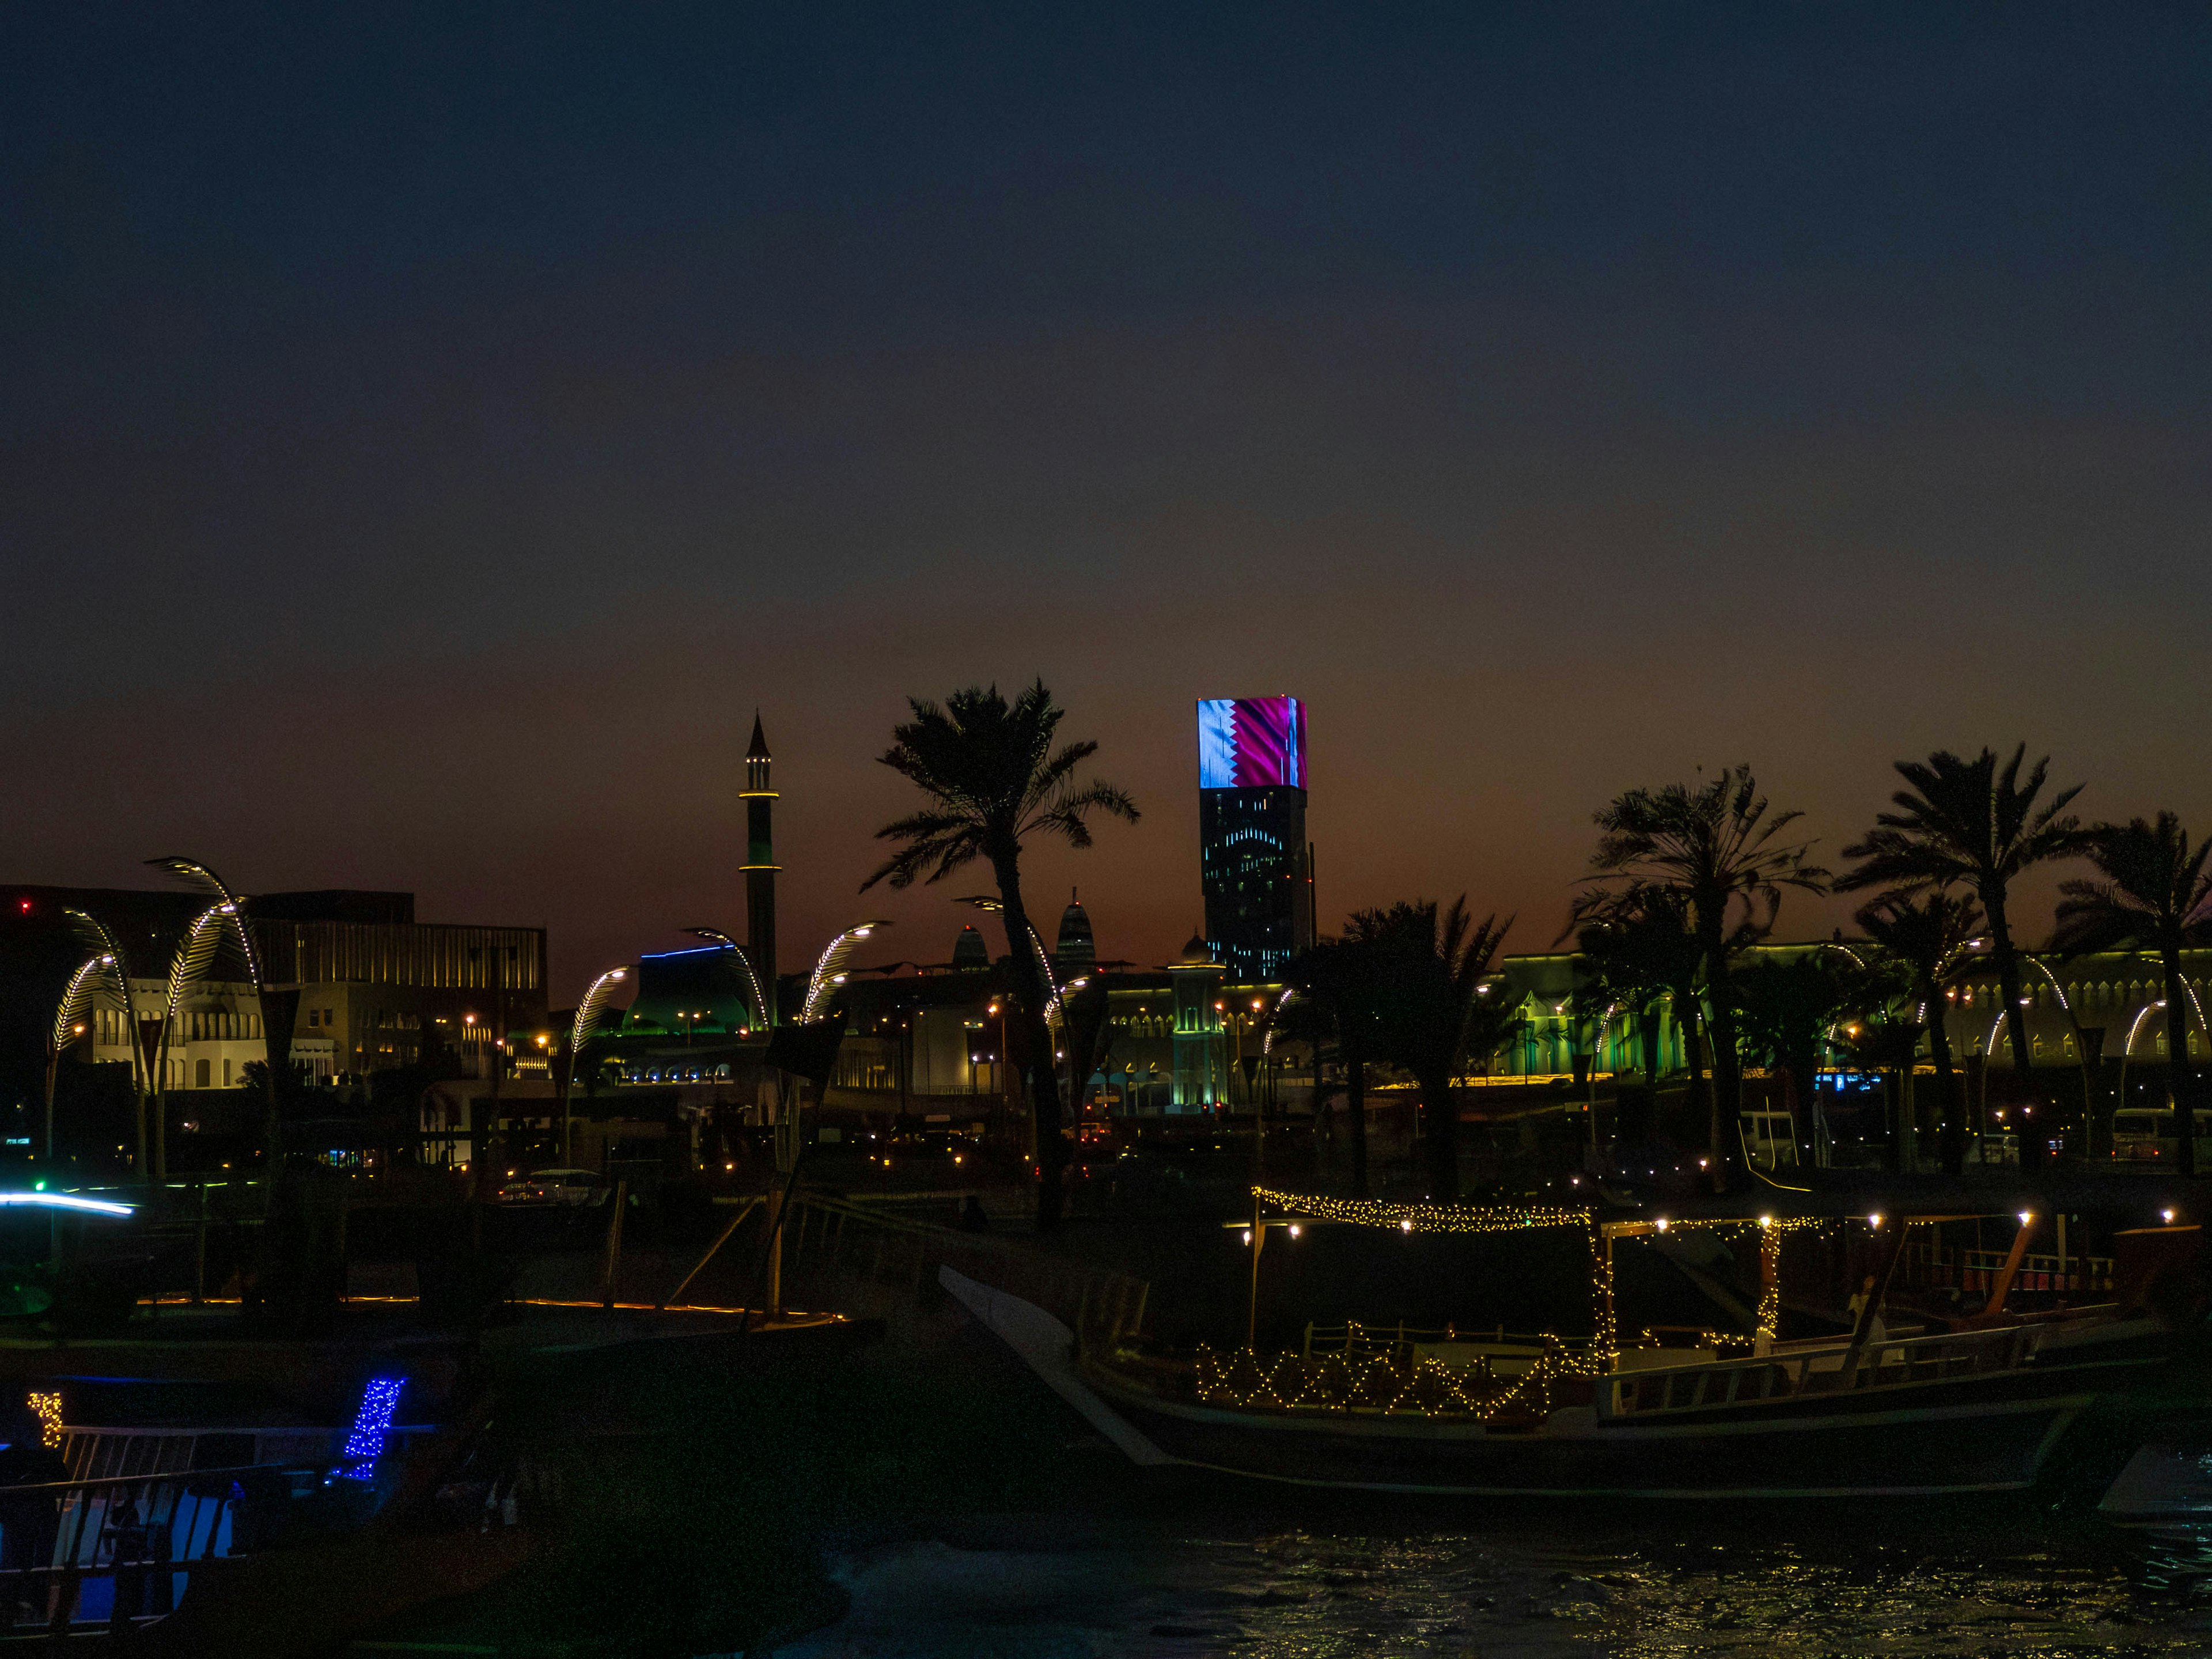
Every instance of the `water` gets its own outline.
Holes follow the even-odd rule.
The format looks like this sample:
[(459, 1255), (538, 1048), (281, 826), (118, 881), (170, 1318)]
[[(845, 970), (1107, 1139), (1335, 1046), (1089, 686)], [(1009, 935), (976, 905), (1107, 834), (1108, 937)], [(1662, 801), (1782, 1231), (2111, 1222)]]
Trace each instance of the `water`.
[(1480, 1659), (1672, 1659), (1672, 1656), (2132, 1656), (2212, 1654), (2212, 1536), (2141, 1534), (2014, 1505), (1717, 1517), (1678, 1508), (1523, 1510), (1468, 1522), (1431, 1510), (1395, 1516), (1372, 1504), (1344, 1514), (1301, 1501), (1290, 1524), (1272, 1506), (1191, 1517), (1154, 1513), (1017, 1517), (846, 1551), (831, 1560), (851, 1607), (841, 1621), (776, 1650), (787, 1659), (1121, 1659), (1125, 1656), (1479, 1656)]

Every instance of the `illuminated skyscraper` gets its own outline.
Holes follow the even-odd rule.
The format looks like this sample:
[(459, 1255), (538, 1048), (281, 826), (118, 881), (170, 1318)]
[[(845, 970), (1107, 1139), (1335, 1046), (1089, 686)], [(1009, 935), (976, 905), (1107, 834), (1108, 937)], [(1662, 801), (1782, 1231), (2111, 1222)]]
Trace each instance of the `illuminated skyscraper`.
[(1199, 702), (1201, 871), (1206, 945), (1233, 981), (1255, 982), (1273, 979), (1291, 954), (1312, 943), (1306, 830), (1306, 726), (1303, 703), (1292, 697), (1253, 699), (1213, 699)]

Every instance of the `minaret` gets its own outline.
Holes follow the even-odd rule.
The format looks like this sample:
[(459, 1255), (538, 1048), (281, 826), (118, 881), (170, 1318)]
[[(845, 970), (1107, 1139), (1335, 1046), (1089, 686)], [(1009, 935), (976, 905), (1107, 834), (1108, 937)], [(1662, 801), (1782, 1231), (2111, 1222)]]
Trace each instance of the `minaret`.
[(746, 802), (748, 848), (744, 866), (748, 919), (747, 958), (758, 979), (771, 1027), (777, 1022), (777, 968), (775, 918), (775, 875), (780, 866), (775, 862), (772, 830), (772, 804), (777, 796), (771, 784), (771, 758), (757, 711), (746, 758), (746, 787), (740, 795)]

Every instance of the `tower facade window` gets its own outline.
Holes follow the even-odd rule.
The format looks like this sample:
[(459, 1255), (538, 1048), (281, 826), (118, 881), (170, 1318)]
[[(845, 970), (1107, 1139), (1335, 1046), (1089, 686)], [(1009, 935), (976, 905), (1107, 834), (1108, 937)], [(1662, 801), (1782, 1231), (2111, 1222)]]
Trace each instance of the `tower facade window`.
[(1307, 869), (1305, 711), (1297, 698), (1206, 699), (1198, 704), (1200, 801), (1200, 866), (1206, 941), (1233, 981), (1273, 979), (1291, 956), (1311, 943), (1313, 930)]

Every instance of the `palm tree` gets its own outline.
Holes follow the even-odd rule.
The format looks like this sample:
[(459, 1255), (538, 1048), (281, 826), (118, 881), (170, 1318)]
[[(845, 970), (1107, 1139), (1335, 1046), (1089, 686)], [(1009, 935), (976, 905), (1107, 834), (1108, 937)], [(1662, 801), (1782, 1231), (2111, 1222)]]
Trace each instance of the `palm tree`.
[(1910, 985), (1910, 994), (1926, 1026), (1930, 1057), (1936, 1070), (1941, 1116), (1938, 1146), (1945, 1173), (1956, 1176), (1964, 1171), (1966, 1113), (1954, 1064), (1946, 1022), (1948, 994), (1954, 971), (1966, 961), (1984, 926), (1981, 909), (1973, 898), (1937, 890), (1917, 900), (1906, 892), (1884, 894), (1856, 912), (1856, 923), (1881, 956), (1893, 964)]
[(996, 687), (964, 689), (950, 695), (944, 704), (909, 698), (914, 720), (895, 727), (892, 745), (879, 760), (917, 785), (930, 803), (924, 810), (879, 829), (877, 838), (904, 844), (861, 885), (862, 891), (886, 879), (895, 890), (940, 880), (979, 858), (989, 863), (996, 881), (1025, 1043), (1040, 1173), (1039, 1224), (1056, 1225), (1062, 1208), (1062, 1167), (1066, 1159), (1052, 1043), (1044, 1021), (1050, 990), (1036, 952), (1021, 889), (1020, 859), (1025, 842), (1050, 836), (1081, 849), (1093, 842), (1089, 821), (1093, 812), (1135, 823), (1139, 812), (1126, 792), (1109, 783), (1078, 783), (1076, 771), (1099, 747), (1088, 740), (1053, 746), (1063, 714), (1040, 678), (1010, 703)]
[(2154, 823), (2136, 817), (2125, 825), (2100, 824), (2087, 833), (2086, 851), (2104, 880), (2069, 880), (2063, 884), (2053, 945), (2070, 953), (2126, 947), (2160, 957), (2164, 983), (2169, 1079), (2185, 1173), (2197, 1174), (2194, 1114), (2197, 1092), (2187, 1048), (2187, 987), (2182, 975), (2181, 952), (2212, 941), (2212, 876), (2204, 870), (2212, 842), (2194, 845), (2174, 813), (2161, 811)]
[(1827, 872), (1808, 860), (1808, 844), (1782, 836), (1800, 812), (1771, 811), (1747, 766), (1738, 766), (1696, 787), (1680, 784), (1625, 793), (1595, 816), (1602, 836), (1592, 859), (1591, 889), (1577, 902), (1575, 920), (1601, 919), (1621, 905), (1645, 903), (1648, 892), (1686, 913), (1698, 948), (1707, 1026), (1712, 1036), (1714, 1089), (1709, 1126), (1711, 1169), (1717, 1190), (1724, 1190), (1736, 1143), (1741, 1104), (1741, 1071), (1732, 975), (1734, 956), (1771, 930), (1785, 887), (1825, 891)]
[(2007, 908), (2010, 887), (2028, 868), (2084, 851), (2084, 833), (2075, 818), (2062, 815), (2082, 786), (2066, 787), (2038, 805), (2047, 780), (2048, 757), (2039, 760), (2023, 782), (2024, 743), (2001, 768), (1996, 755), (1986, 748), (1971, 763), (1947, 750), (1931, 755), (1926, 762), (1896, 762), (1895, 769), (1909, 786), (1891, 797), (1897, 811), (1879, 814), (1875, 829), (1844, 854), (1863, 861), (1836, 884), (1841, 891), (1888, 885), (1904, 895), (1965, 885), (1977, 896), (1987, 917), (1991, 957), (1998, 974), (2016, 1075), (2024, 1100), (2033, 1097), (2033, 1055), (2028, 1041), (2020, 966)]
[(1884, 1167), (1895, 1170), (1913, 1170), (1917, 1166), (1917, 1138), (1911, 1079), (1922, 1032), (1916, 1006), (1900, 1006), (1905, 999), (1903, 981), (1890, 977), (1891, 996), (1880, 1000), (1872, 1010), (1843, 1028), (1838, 1045), (1854, 1069), (1884, 1074), (1892, 1099), (1887, 1124), (1888, 1151)]
[(1457, 1107), (1450, 1089), (1473, 1055), (1492, 1054), (1520, 1023), (1510, 1005), (1485, 997), (1497, 951), (1510, 921), (1501, 926), (1494, 915), (1474, 924), (1462, 896), (1443, 913), (1434, 901), (1405, 902), (1352, 916), (1347, 933), (1373, 948), (1383, 970), (1376, 1036), (1382, 1057), (1413, 1074), (1421, 1097), (1430, 1199), (1449, 1204), (1458, 1200)]
[(1366, 1064), (1378, 1054), (1378, 1011), (1385, 987), (1383, 955), (1370, 938), (1349, 931), (1345, 937), (1322, 939), (1290, 960), (1284, 975), (1298, 994), (1288, 1011), (1291, 1027), (1315, 1044), (1317, 1116), (1326, 1112), (1326, 1102), (1320, 1087), (1322, 1040), (1333, 1032), (1345, 1073), (1354, 1194), (1364, 1199), (1370, 1192), (1364, 1097)]
[[(1821, 948), (1785, 961), (1763, 959), (1738, 972), (1733, 981), (1744, 1048), (1773, 1071), (1786, 1071), (1804, 1109), (1809, 1113), (1820, 1043), (1839, 1018), (1865, 1012), (1879, 997), (1864, 971), (1839, 951)], [(1797, 1113), (1792, 1111), (1793, 1128), (1801, 1134), (1800, 1160), (1811, 1161)]]
[[(1646, 1087), (1656, 1091), (1661, 1073), (1665, 1010), (1672, 1005), (1686, 1038), (1692, 1038), (1700, 1024), (1694, 1005), (1699, 955), (1685, 914), (1668, 895), (1649, 890), (1636, 894), (1636, 903), (1613, 906), (1578, 930), (1577, 940), (1587, 976), (1585, 1008), (1619, 1008), (1637, 1024)], [(1703, 1084), (1692, 1041), (1687, 1042), (1694, 1092)]]

